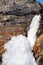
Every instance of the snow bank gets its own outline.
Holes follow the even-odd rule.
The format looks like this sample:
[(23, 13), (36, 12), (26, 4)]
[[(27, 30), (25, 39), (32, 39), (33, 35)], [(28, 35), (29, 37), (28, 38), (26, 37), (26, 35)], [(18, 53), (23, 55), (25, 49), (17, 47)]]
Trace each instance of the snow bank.
[(2, 57), (3, 62), (2, 65), (37, 65), (34, 58), (31, 48), (30, 44), (28, 40), (25, 36), (19, 35), (20, 36), (13, 37), (9, 42), (4, 45), (4, 48), (6, 48), (6, 52), (2, 55), (3, 59)]

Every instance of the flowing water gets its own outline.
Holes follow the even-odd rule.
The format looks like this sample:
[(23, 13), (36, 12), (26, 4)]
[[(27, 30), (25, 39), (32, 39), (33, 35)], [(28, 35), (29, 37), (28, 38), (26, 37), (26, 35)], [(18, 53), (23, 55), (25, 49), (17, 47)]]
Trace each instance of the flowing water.
[(40, 23), (39, 22), (41, 18), (40, 14), (38, 17), (37, 15), (33, 17), (30, 27), (30, 30), (28, 32), (28, 38), (30, 42), (32, 48), (33, 48), (36, 38), (36, 33), (39, 27)]
[(33, 55), (32, 48), (34, 44), (36, 37), (36, 33), (38, 29), (39, 25), (40, 17), (41, 19), (40, 15), (36, 15), (32, 20), (30, 27), (30, 30), (28, 32), (28, 37), (26, 37), (22, 35), (15, 36), (11, 38), (11, 40), (4, 45), (4, 47), (6, 50), (6, 51), (2, 56), (2, 64), (0, 65), (37, 65), (37, 64)]

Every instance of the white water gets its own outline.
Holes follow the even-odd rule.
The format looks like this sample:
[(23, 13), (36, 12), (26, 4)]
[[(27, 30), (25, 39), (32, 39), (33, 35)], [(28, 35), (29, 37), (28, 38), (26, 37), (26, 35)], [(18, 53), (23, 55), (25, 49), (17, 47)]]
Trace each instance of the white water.
[(30, 27), (30, 30), (28, 32), (28, 38), (30, 42), (32, 49), (35, 43), (36, 37), (36, 33), (39, 27), (40, 22), (39, 24), (39, 22), (41, 18), (40, 14), (39, 16), (37, 15), (33, 17)]
[[(28, 40), (27, 37), (26, 37), (22, 35), (17, 35), (19, 36), (12, 37), (12, 39), (4, 45), (4, 48), (6, 48), (6, 52), (2, 55), (2, 62), (3, 60), (2, 65), (37, 65), (37, 64), (33, 55), (33, 53), (31, 47), (31, 43), (29, 37), (31, 35), (28, 35), (28, 36)], [(35, 18), (33, 18), (32, 22), (30, 26), (31, 29), (29, 30), (31, 30), (34, 26), (37, 26), (33, 24), (35, 22), (33, 22), (35, 19), (36, 17), (37, 18), (36, 22), (40, 22), (39, 21), (39, 20), (40, 16), (37, 16), (36, 14)], [(27, 34), (29, 34), (30, 31), (27, 32), (29, 33)], [(32, 35), (34, 36), (33, 33)], [(32, 28), (31, 27), (32, 25)], [(36, 30), (36, 27), (35, 28)], [(35, 32), (35, 34), (36, 34), (36, 33)], [(33, 39), (33, 41), (34, 41), (34, 40)], [(37, 21), (37, 20), (38, 20), (38, 21)]]

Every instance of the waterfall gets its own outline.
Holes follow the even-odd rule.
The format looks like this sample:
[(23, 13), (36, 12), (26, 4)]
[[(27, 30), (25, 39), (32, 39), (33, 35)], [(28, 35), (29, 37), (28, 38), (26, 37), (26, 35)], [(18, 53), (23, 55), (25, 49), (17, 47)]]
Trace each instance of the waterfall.
[[(33, 46), (33, 43), (35, 42), (35, 39), (36, 39), (36, 33), (39, 26), (39, 21), (40, 19), (39, 18), (40, 18), (40, 15), (38, 16), (37, 15), (33, 19), (30, 26), (30, 30), (28, 31), (28, 37), (26, 37), (22, 35), (15, 36), (11, 38), (11, 40), (9, 41), (6, 44), (4, 44), (4, 47), (7, 50), (3, 53), (3, 55), (2, 55), (2, 64), (1, 65), (37, 65), (37, 64), (33, 55), (33, 53), (31, 48), (31, 45), (30, 44), (32, 43), (32, 46)], [(35, 39), (34, 39), (34, 36), (35, 36)], [(29, 37), (31, 37), (29, 38)], [(28, 38), (28, 39), (27, 38)], [(33, 42), (34, 41), (34, 42)]]
[(41, 18), (41, 16), (39, 15), (35, 15), (37, 16), (34, 16), (30, 25), (30, 30), (29, 30), (27, 35), (29, 36), (27, 37), (30, 42), (32, 48), (33, 48), (36, 38), (36, 33), (39, 27), (40, 22), (39, 24), (39, 22)]

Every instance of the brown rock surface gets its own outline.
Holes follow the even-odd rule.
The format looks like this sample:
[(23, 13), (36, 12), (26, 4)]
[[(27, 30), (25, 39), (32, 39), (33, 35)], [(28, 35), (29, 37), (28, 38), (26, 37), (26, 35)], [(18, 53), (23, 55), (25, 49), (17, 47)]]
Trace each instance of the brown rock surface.
[(33, 50), (35, 57), (37, 61), (37, 62), (41, 62), (41, 61), (43, 58), (43, 35), (42, 33), (36, 41), (33, 49)]
[(40, 10), (41, 15), (41, 19), (40, 23), (39, 28), (36, 35), (37, 35), (37, 38), (33, 49), (35, 58), (36, 58), (37, 62), (39, 62), (39, 65), (43, 65), (43, 7), (41, 11)]
[(2, 47), (6, 42), (10, 40), (12, 36), (16, 36), (21, 34), (26, 36), (26, 29), (25, 31), (26, 27), (22, 26), (2, 26), (4, 27), (0, 27), (0, 57), (5, 50), (4, 47)]

